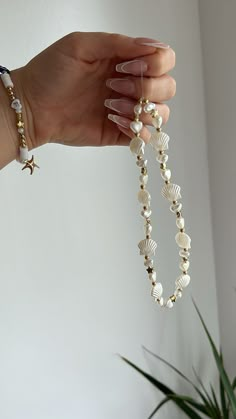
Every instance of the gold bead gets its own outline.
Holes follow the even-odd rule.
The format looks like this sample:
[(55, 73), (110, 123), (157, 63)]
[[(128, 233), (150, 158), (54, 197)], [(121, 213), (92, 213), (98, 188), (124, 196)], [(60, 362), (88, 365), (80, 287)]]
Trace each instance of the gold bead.
[(171, 301), (174, 302), (176, 301), (176, 296), (174, 295), (173, 294), (170, 298)]
[(163, 170), (167, 169), (165, 168), (167, 167), (165, 163), (161, 163), (160, 165), (160, 169)]
[(166, 184), (170, 184), (170, 181), (168, 180), (165, 181)]

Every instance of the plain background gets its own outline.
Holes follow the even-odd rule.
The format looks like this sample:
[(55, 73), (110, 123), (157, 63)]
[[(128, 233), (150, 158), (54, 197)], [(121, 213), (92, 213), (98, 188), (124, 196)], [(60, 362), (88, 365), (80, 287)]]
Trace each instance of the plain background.
[[(233, 118), (227, 120), (228, 98), (235, 87), (231, 83), (227, 90), (223, 87), (229, 78), (224, 76), (229, 69), (226, 61), (231, 57), (229, 45), (233, 46), (233, 37), (226, 31), (227, 19), (221, 20), (219, 14), (236, 12), (234, 2), (228, 1), (228, 11), (217, 1), (200, 2), (192, 0), (151, 0), (147, 3), (137, 0), (118, 2), (105, 0), (80, 2), (74, 0), (40, 1), (20, 0), (15, 4), (1, 1), (0, 27), (5, 39), (1, 44), (1, 63), (11, 68), (20, 67), (49, 44), (73, 30), (118, 32), (133, 36), (148, 36), (169, 43), (177, 53), (176, 67), (172, 73), (177, 82), (177, 94), (170, 103), (171, 117), (165, 129), (171, 137), (170, 162), (175, 181), (181, 185), (188, 232), (192, 238), (191, 276), (192, 281), (181, 302), (171, 311), (160, 311), (150, 297), (150, 286), (137, 245), (144, 234), (136, 196), (138, 189), (138, 171), (128, 147), (85, 148), (80, 149), (49, 145), (35, 151), (41, 169), (31, 177), (21, 173), (15, 161), (3, 170), (0, 177), (1, 201), (0, 358), (0, 417), (6, 419), (75, 419), (79, 418), (98, 419), (144, 419), (162, 398), (150, 385), (118, 357), (117, 353), (125, 356), (179, 391), (187, 389), (174, 374), (142, 350), (142, 344), (162, 356), (191, 376), (193, 364), (203, 381), (215, 382), (216, 372), (206, 339), (192, 304), (191, 295), (195, 298), (215, 340), (219, 343), (219, 324), (229, 369), (234, 366), (231, 348), (234, 330), (229, 318), (235, 308), (233, 268), (234, 175), (233, 146)], [(161, 183), (158, 166), (149, 152), (150, 190), (152, 195), (154, 236), (159, 243), (157, 262), (160, 276), (168, 294), (178, 273), (178, 254), (174, 240), (175, 224), (167, 203), (160, 197)], [(162, 409), (161, 418), (182, 418), (182, 414), (170, 405)], [(212, 232), (212, 219), (214, 224), (214, 247)], [(220, 42), (217, 36), (220, 25), (221, 29)], [(228, 149), (223, 145), (227, 137)]]

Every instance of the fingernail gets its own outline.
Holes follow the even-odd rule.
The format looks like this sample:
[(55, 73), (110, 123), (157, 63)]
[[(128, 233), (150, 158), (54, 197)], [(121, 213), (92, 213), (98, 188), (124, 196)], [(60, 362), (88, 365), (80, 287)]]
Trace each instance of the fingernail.
[(117, 115), (112, 114), (108, 114), (108, 119), (109, 119), (115, 123), (125, 128), (129, 128), (130, 126), (130, 121), (127, 119), (123, 117), (121, 117)]
[(105, 106), (110, 109), (115, 111), (116, 112), (127, 114), (133, 114), (134, 104), (125, 99), (106, 99), (104, 103)]
[(108, 87), (117, 92), (127, 94), (134, 94), (135, 92), (135, 87), (134, 83), (130, 80), (126, 79), (121, 79), (116, 78), (112, 79), (108, 79), (106, 82), (107, 87)]
[(131, 60), (133, 61), (129, 61), (122, 63), (116, 65), (116, 71), (118, 72), (135, 74), (139, 74), (143, 72), (147, 71), (148, 66), (146, 62), (139, 60)]
[(151, 47), (167, 49), (170, 48), (170, 45), (167, 44), (153, 39), (147, 38), (135, 38), (135, 43), (139, 44), (137, 45), (151, 46)]

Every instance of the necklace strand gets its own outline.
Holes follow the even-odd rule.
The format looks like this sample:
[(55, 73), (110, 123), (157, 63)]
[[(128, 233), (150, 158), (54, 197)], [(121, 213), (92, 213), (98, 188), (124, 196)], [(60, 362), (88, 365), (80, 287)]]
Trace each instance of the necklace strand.
[[(162, 131), (162, 118), (156, 109), (156, 105), (145, 98), (141, 98), (134, 108), (134, 120), (130, 123), (130, 127), (135, 135), (130, 144), (130, 150), (137, 158), (136, 163), (142, 172), (139, 177), (140, 183), (140, 189), (138, 193), (138, 200), (143, 207), (140, 215), (144, 218), (144, 223), (145, 239), (138, 243), (140, 254), (144, 256), (144, 266), (145, 266), (152, 284), (151, 295), (154, 299), (161, 307), (172, 308), (177, 299), (181, 298), (183, 290), (190, 284), (190, 278), (188, 271), (190, 263), (189, 260), (191, 244), (191, 238), (185, 232), (185, 221), (182, 211), (182, 203), (178, 201), (181, 199), (181, 187), (171, 182), (171, 171), (167, 167), (168, 155), (166, 154), (170, 137)], [(148, 181), (147, 160), (144, 159), (145, 142), (140, 136), (140, 132), (143, 128), (143, 124), (140, 118), (143, 111), (152, 117), (152, 124), (156, 130), (151, 136), (150, 143), (156, 154), (156, 159), (160, 164), (161, 176), (165, 183), (162, 189), (162, 196), (168, 200), (171, 204), (170, 209), (176, 216), (176, 224), (179, 230), (175, 237), (176, 242), (180, 249), (179, 254), (181, 258), (179, 265), (181, 273), (176, 280), (174, 293), (169, 298), (163, 299), (163, 287), (161, 283), (157, 281), (157, 275), (154, 266), (153, 257), (158, 244), (151, 238), (152, 227), (150, 217), (152, 212), (150, 206), (151, 196), (146, 188)]]

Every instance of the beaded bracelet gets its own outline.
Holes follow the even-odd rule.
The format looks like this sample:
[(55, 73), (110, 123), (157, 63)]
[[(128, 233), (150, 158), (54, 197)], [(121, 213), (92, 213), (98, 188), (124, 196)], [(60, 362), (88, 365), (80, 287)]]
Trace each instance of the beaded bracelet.
[[(145, 233), (145, 239), (139, 242), (138, 247), (140, 251), (140, 255), (144, 255), (144, 263), (152, 284), (151, 295), (154, 299), (161, 307), (172, 308), (175, 301), (182, 296), (183, 289), (189, 285), (190, 279), (188, 272), (190, 263), (189, 260), (191, 244), (191, 237), (185, 233), (185, 221), (182, 212), (182, 203), (177, 201), (181, 198), (181, 190), (180, 186), (170, 182), (171, 176), (171, 172), (166, 165), (168, 158), (166, 152), (170, 138), (166, 133), (162, 132), (162, 117), (159, 115), (155, 104), (144, 98), (140, 98), (139, 103), (134, 106), (134, 119), (130, 124), (130, 129), (134, 132), (134, 136), (130, 143), (130, 151), (137, 157), (136, 164), (141, 170), (140, 179), (140, 190), (138, 194), (138, 201), (142, 204), (143, 208), (141, 214), (145, 221), (144, 229)], [(180, 276), (176, 279), (174, 293), (169, 297), (164, 299), (162, 296), (163, 292), (163, 287), (161, 283), (156, 281), (157, 274), (154, 268), (153, 261), (153, 256), (157, 247), (157, 243), (151, 238), (152, 227), (150, 217), (152, 212), (150, 206), (151, 196), (146, 187), (148, 181), (147, 162), (144, 158), (145, 143), (140, 136), (140, 132), (143, 128), (143, 124), (140, 120), (140, 116), (143, 111), (152, 117), (152, 125), (157, 129), (151, 136), (150, 143), (156, 154), (156, 159), (160, 164), (161, 176), (165, 183), (162, 189), (162, 196), (168, 200), (171, 204), (170, 209), (176, 216), (176, 224), (179, 230), (175, 237), (176, 242), (180, 249), (179, 254), (181, 258), (179, 265), (181, 272)]]
[(16, 125), (19, 136), (19, 154), (18, 158), (19, 163), (23, 164), (25, 166), (21, 169), (23, 170), (27, 168), (30, 170), (30, 174), (32, 175), (35, 167), (40, 168), (34, 161), (34, 155), (29, 159), (28, 147), (27, 145), (25, 133), (24, 123), (22, 111), (22, 105), (20, 99), (16, 98), (14, 90), (14, 85), (10, 75), (10, 71), (6, 67), (0, 66), (0, 76), (3, 84), (7, 91), (10, 101), (10, 105), (13, 110), (15, 110), (16, 116)]

